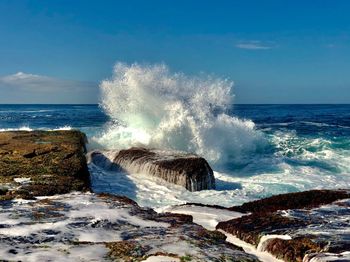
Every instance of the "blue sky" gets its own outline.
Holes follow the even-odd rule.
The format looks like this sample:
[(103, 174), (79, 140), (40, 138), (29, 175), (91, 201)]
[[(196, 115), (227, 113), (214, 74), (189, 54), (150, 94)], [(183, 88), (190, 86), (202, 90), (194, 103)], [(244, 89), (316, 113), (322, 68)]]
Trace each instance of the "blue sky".
[(111, 75), (114, 62), (165, 63), (174, 71), (180, 71), (189, 74), (207, 73), (229, 78), (235, 82), (234, 90), (236, 103), (350, 103), (350, 1), (333, 0), (307, 1), (295, 0), (285, 1), (279, 0), (203, 1), (124, 1), (52, 0), (48, 1), (0, 0), (0, 103), (96, 103), (98, 99), (98, 83)]

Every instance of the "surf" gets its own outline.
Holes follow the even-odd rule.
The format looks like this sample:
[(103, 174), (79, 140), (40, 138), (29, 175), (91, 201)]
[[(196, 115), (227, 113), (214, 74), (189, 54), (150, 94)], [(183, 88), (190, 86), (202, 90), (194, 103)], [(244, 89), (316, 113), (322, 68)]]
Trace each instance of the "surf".
[(232, 108), (234, 100), (233, 84), (231, 80), (210, 75), (201, 74), (192, 76), (179, 72), (173, 72), (164, 64), (158, 64), (148, 65), (136, 63), (130, 65), (118, 62), (114, 67), (112, 76), (108, 79), (103, 80), (100, 84), (101, 98), (100, 106), (111, 119), (100, 136), (94, 138), (98, 143), (107, 149), (121, 149), (133, 146), (144, 146), (165, 149), (193, 152), (206, 158), (213, 165), (224, 165), (229, 162), (241, 163), (246, 162), (250, 155), (255, 153), (266, 145), (266, 140), (262, 132), (257, 130), (253, 121), (236, 117), (228, 114)]

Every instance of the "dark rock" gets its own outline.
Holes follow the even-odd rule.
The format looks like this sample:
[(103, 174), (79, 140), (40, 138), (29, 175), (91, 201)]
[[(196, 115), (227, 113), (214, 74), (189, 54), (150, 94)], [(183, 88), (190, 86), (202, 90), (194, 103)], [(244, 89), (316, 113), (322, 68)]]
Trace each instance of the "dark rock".
[(242, 204), (244, 205), (229, 208), (229, 210), (241, 212), (250, 212), (257, 213), (261, 212), (266, 213), (266, 212), (270, 213), (278, 210), (297, 209), (318, 207), (318, 206), (331, 203), (337, 200), (343, 199), (350, 198), (350, 192), (345, 190), (310, 190), (310, 191), (282, 194), (263, 199)]
[(205, 204), (201, 203), (187, 202), (187, 203), (179, 205), (180, 206), (194, 206), (205, 207), (212, 208), (220, 210), (225, 210), (234, 211), (236, 210), (231, 210), (231, 208), (221, 206), (217, 205)]
[(97, 194), (100, 198), (104, 198), (108, 200), (112, 200), (111, 199), (120, 203), (124, 203), (126, 205), (131, 205), (138, 206), (138, 204), (133, 200), (125, 196), (114, 195), (107, 193), (99, 193), (101, 194)]
[(276, 257), (285, 261), (290, 261), (303, 262), (304, 257), (307, 253), (316, 252), (320, 252), (323, 247), (313, 241), (309, 238), (305, 237), (298, 237), (290, 240), (286, 240), (277, 238), (272, 239), (267, 242), (265, 250), (272, 254)]
[(223, 222), (219, 222), (215, 229), (220, 229), (225, 231), (236, 236), (246, 242), (252, 244), (256, 246), (259, 244), (260, 238), (264, 233), (275, 234), (281, 233), (283, 231), (287, 228), (291, 230), (294, 228), (306, 226), (308, 224), (301, 220), (286, 217), (276, 214), (266, 214), (262, 215), (254, 214), (249, 215)]
[(219, 223), (216, 228), (221, 229), (236, 236), (241, 239), (256, 246), (258, 246), (262, 236), (267, 235), (289, 235), (291, 239), (270, 238), (264, 242), (264, 250), (286, 261), (303, 261), (304, 257), (309, 254), (316, 254), (322, 252), (331, 252), (339, 254), (349, 250), (350, 244), (350, 240), (347, 231), (350, 219), (350, 193), (346, 190), (312, 190), (310, 191), (278, 195), (268, 198), (247, 203), (240, 206), (229, 208), (229, 210), (243, 212), (250, 212), (251, 214), (235, 219)]
[(211, 168), (205, 159), (196, 155), (173, 151), (164, 151), (135, 147), (129, 149), (119, 151), (116, 155), (111, 163), (109, 163), (107, 158), (104, 158), (102, 152), (91, 152), (91, 158), (94, 163), (110, 169), (117, 169), (124, 170), (128, 172), (149, 174), (149, 175), (160, 178), (168, 182), (182, 186), (191, 191), (196, 191), (216, 188), (215, 187), (215, 179)]
[(4, 195), (8, 192), (8, 188), (4, 186), (0, 186), (0, 195)]
[(17, 254), (18, 253), (16, 249), (10, 249), (8, 252), (11, 254)]
[[(0, 196), (0, 200), (18, 197), (29, 198), (40, 195), (50, 195), (70, 192), (73, 190), (88, 190), (90, 185), (89, 176), (85, 155), (84, 156), (86, 138), (84, 134), (79, 131), (26, 131), (0, 132), (0, 185), (6, 183), (9, 189), (5, 197)], [(16, 178), (25, 178), (27, 182), (14, 182)]]

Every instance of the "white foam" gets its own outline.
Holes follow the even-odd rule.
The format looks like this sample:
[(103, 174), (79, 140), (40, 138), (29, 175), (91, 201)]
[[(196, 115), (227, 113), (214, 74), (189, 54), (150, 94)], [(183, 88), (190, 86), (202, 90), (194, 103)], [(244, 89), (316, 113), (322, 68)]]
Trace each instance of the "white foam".
[[(21, 126), (23, 127), (9, 128), (0, 128), (0, 132), (15, 131), (33, 131), (34, 129), (28, 126)], [(43, 127), (39, 128), (36, 128), (36, 130), (53, 131), (67, 130), (71, 130), (74, 128), (68, 125), (66, 125), (61, 127), (55, 128), (47, 128)]]
[(202, 75), (193, 77), (178, 73), (171, 73), (165, 65), (157, 65), (143, 66), (139, 64), (127, 65), (119, 62), (115, 65), (112, 78), (101, 82), (101, 89), (102, 97), (101, 106), (112, 119), (114, 124), (110, 124), (102, 135), (92, 138), (110, 149), (129, 147), (133, 145), (144, 144), (160, 148), (166, 148), (198, 153), (213, 163), (232, 161), (243, 161), (242, 156), (252, 153), (260, 146), (264, 144), (263, 135), (255, 129), (254, 123), (249, 120), (243, 120), (230, 116), (225, 113), (232, 105), (233, 98), (232, 89), (233, 83), (229, 80)]
[(227, 236), (226, 242), (227, 241), (235, 245), (243, 248), (243, 249), (246, 253), (254, 255), (259, 258), (260, 261), (265, 262), (283, 262), (283, 260), (278, 259), (271, 254), (265, 251), (261, 251), (257, 250), (254, 246), (241, 240), (233, 235), (221, 230), (218, 230)]
[(56, 128), (51, 130), (55, 131), (70, 130), (74, 129), (70, 126), (68, 125), (64, 125), (66, 126)]
[[(231, 219), (235, 219), (247, 214), (240, 213), (223, 209), (219, 209), (208, 207), (195, 206), (191, 205), (186, 206), (180, 206), (170, 207), (158, 210), (159, 211), (165, 211), (169, 212), (185, 214), (190, 215), (193, 217), (194, 222), (204, 227), (209, 230), (215, 230), (217, 224), (222, 221), (226, 221)], [(266, 262), (282, 262), (271, 254), (265, 251), (263, 247), (268, 240), (274, 238), (290, 239), (290, 236), (278, 235), (267, 235), (262, 237), (260, 242), (257, 248), (252, 245), (241, 240), (229, 233), (219, 230), (221, 232), (225, 234), (227, 238), (226, 241), (243, 248), (246, 253), (254, 255), (258, 257), (261, 261)]]
[(151, 256), (149, 257), (145, 260), (143, 261), (148, 262), (179, 262), (180, 260), (180, 259), (172, 257), (166, 256), (162, 256), (163, 255), (159, 256)]
[(346, 262), (350, 261), (350, 251), (346, 251), (339, 254), (329, 253), (327, 252), (323, 253), (319, 253), (309, 260), (309, 255), (306, 255), (303, 260), (303, 262), (328, 262), (333, 261), (342, 262)]
[(27, 126), (21, 126), (23, 127), (13, 128), (0, 128), (0, 132), (13, 131), (30, 131), (34, 130)]
[(226, 221), (232, 219), (238, 218), (244, 215), (244, 214), (237, 212), (227, 210), (223, 209), (218, 209), (209, 207), (205, 207), (192, 205), (186, 205), (182, 206), (178, 206), (168, 207), (161, 209), (157, 209), (158, 212), (167, 212), (185, 214), (193, 216), (193, 221), (198, 224), (201, 225), (209, 230), (215, 230), (217, 224), (222, 221)]
[[(0, 215), (5, 219), (3, 223), (9, 223), (11, 227), (0, 228), (0, 234), (10, 236), (25, 236), (45, 230), (57, 230), (63, 232), (67, 232), (68, 228), (67, 226), (71, 223), (79, 221), (80, 218), (88, 218), (90, 223), (106, 220), (113, 222), (118, 221), (123, 221), (141, 228), (148, 227), (169, 227), (170, 225), (166, 223), (148, 220), (144, 220), (136, 216), (130, 215), (127, 208), (120, 208), (117, 212), (109, 207), (106, 203), (95, 198), (92, 194), (72, 193), (68, 194), (49, 197), (43, 197), (40, 199), (52, 199), (59, 200), (61, 203), (70, 205), (72, 208), (64, 214), (68, 217), (61, 221), (50, 223), (34, 223), (36, 224), (26, 223), (28, 219), (20, 218), (15, 220), (7, 217), (5, 211), (8, 211), (4, 208), (0, 207)], [(102, 230), (98, 228), (91, 228), (82, 230), (76, 229), (74, 233), (79, 241), (99, 242), (110, 241), (117, 241), (122, 239), (116, 232), (112, 231)], [(25, 210), (34, 201), (28, 200), (19, 202), (12, 208), (21, 208)]]
[(21, 184), (26, 184), (30, 182), (31, 178), (19, 177), (21, 178), (14, 178), (14, 181)]
[(13, 261), (24, 261), (28, 262), (47, 261), (63, 262), (80, 261), (101, 261), (106, 261), (105, 257), (108, 255), (109, 249), (106, 248), (104, 244), (84, 245), (74, 246), (55, 243), (55, 245), (45, 246), (47, 245), (34, 244), (29, 247), (21, 244), (16, 245), (15, 249), (18, 254), (12, 254), (6, 251), (15, 247), (2, 244), (0, 250), (0, 258), (2, 258)]

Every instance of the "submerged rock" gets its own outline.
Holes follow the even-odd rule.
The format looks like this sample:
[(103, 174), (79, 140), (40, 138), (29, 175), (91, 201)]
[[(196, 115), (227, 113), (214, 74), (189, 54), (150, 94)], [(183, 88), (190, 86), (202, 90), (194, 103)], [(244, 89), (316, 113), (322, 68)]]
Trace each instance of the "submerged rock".
[[(344, 253), (350, 250), (349, 226), (350, 216), (350, 191), (344, 190), (312, 190), (310, 191), (278, 195), (268, 198), (247, 203), (237, 207), (227, 208), (231, 210), (242, 212), (251, 212), (248, 215), (218, 223), (217, 228), (234, 235), (243, 240), (256, 246), (261, 251), (267, 251), (277, 257), (286, 261), (308, 261), (313, 257), (322, 257), (323, 261), (328, 261), (326, 257), (331, 255), (330, 262), (335, 257), (344, 257)], [(349, 261), (345, 259), (340, 261)]]
[(0, 132), (0, 186), (7, 191), (1, 190), (0, 199), (11, 199), (15, 197), (29, 198), (40, 195), (50, 195), (69, 192), (73, 190), (89, 190), (89, 174), (84, 153), (85, 151), (85, 135), (79, 131), (70, 130), (72, 131), (24, 131)]
[(103, 155), (103, 153), (96, 151), (91, 153), (91, 158), (94, 163), (110, 169), (117, 168), (124, 170), (131, 173), (142, 173), (153, 176), (174, 184), (182, 186), (191, 191), (196, 191), (216, 188), (215, 187), (215, 179), (211, 168), (205, 159), (196, 155), (174, 151), (165, 151), (135, 147), (117, 152), (116, 155), (109, 159)]

